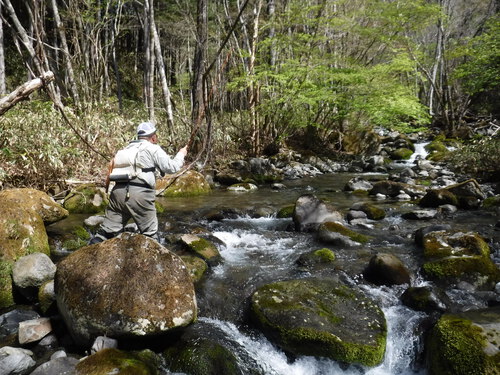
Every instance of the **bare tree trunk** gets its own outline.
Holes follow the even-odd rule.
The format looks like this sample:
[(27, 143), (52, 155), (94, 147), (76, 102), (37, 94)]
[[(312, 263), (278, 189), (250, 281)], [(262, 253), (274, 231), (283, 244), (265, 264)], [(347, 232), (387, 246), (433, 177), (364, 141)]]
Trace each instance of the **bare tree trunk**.
[[(7, 93), (6, 92), (6, 84), (5, 63), (4, 43), (3, 24), (3, 20), (1, 16), (0, 18), (0, 96), (2, 96)], [(2, 12), (2, 5), (0, 1), (0, 15)]]
[(162, 53), (160, 41), (157, 30), (155, 22), (154, 13), (153, 0), (145, 0), (146, 8), (150, 9), (149, 10), (148, 15), (150, 28), (150, 32), (153, 40), (156, 59), (157, 64), (163, 93), (164, 101), (167, 117), (167, 123), (169, 131), (169, 135), (173, 137), (173, 130), (174, 132), (173, 123), (173, 114), (170, 90), (168, 86), (165, 69), (165, 66)]
[[(252, 128), (252, 134), (251, 136), (254, 155), (258, 155), (261, 151), (260, 138), (260, 126), (256, 109), (259, 98), (259, 88), (252, 78), (250, 79), (249, 96), (249, 105)], [(256, 50), (258, 38), (259, 20), (260, 13), (262, 4), (262, 0), (258, 0), (254, 9), (254, 20), (253, 31), (250, 50), (249, 65), (249, 74), (251, 78), (256, 73), (254, 72), (256, 56)]]
[(154, 121), (155, 117), (154, 110), (154, 68), (155, 64), (154, 47), (154, 42), (152, 37), (151, 26), (148, 15), (148, 10), (146, 7), (144, 10), (144, 39), (146, 47), (145, 50), (145, 64), (144, 87), (145, 104), (148, 109), (149, 120)]
[(17, 88), (11, 93), (4, 97), (0, 101), (0, 116), (6, 112), (21, 100), (25, 100), (31, 93), (50, 82), (54, 79), (54, 75), (50, 70), (49, 72), (43, 73), (40, 77), (27, 82)]
[(51, 0), (52, 7), (57, 30), (61, 41), (61, 46), (64, 57), (67, 72), (67, 77), (69, 81), (70, 85), (71, 92), (74, 100), (75, 105), (78, 106), (80, 101), (78, 91), (75, 80), (73, 68), (71, 61), (70, 54), (66, 37), (65, 29), (60, 17), (56, 0)]
[(204, 103), (203, 102), (204, 95), (203, 94), (203, 79), (206, 61), (207, 35), (207, 0), (198, 0), (197, 13), (197, 36), (194, 61), (194, 74), (192, 84), (192, 122), (193, 130), (199, 128), (202, 120), (203, 108)]

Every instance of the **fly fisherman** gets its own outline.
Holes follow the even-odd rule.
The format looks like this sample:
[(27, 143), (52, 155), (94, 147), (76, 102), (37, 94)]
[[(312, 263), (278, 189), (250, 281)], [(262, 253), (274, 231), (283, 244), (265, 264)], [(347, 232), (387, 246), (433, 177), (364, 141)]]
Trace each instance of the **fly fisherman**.
[(132, 141), (123, 149), (118, 151), (110, 165), (109, 181), (114, 181), (115, 185), (110, 194), (109, 201), (104, 220), (90, 244), (94, 244), (111, 238), (121, 233), (131, 217), (137, 225), (140, 233), (158, 240), (157, 236), (158, 222), (155, 204), (155, 171), (162, 175), (176, 172), (183, 166), (185, 157), (187, 153), (187, 145), (180, 149), (174, 158), (169, 157), (162, 148), (157, 144), (158, 140), (154, 124), (150, 122), (142, 122), (137, 129), (137, 140)]

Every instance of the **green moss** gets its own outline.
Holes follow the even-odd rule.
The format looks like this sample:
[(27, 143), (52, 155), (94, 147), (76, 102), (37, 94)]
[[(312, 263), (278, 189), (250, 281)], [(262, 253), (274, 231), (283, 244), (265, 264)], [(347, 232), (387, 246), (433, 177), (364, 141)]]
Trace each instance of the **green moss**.
[(422, 267), (425, 274), (429, 277), (436, 279), (445, 279), (451, 277), (458, 277), (470, 273), (478, 273), (482, 275), (487, 276), (490, 281), (495, 282), (500, 282), (500, 272), (493, 262), (489, 259), (485, 259), (482, 257), (475, 257), (450, 257), (424, 263)]
[(341, 224), (334, 222), (328, 222), (321, 224), (321, 227), (324, 227), (326, 230), (339, 233), (344, 236), (348, 237), (352, 240), (361, 243), (365, 243), (369, 241), (370, 237), (364, 235), (356, 232), (347, 228)]
[(14, 300), (12, 292), (12, 276), (11, 278), (12, 271), (12, 267), (13, 263), (5, 260), (0, 259), (0, 309), (14, 305)]
[(155, 208), (158, 214), (163, 214), (165, 211), (165, 207), (162, 205), (157, 201), (155, 201)]
[(327, 248), (323, 248), (315, 251), (312, 253), (316, 256), (323, 262), (332, 262), (334, 261), (336, 257), (334, 252), (331, 250)]
[(496, 195), (498, 196), (489, 197), (485, 199), (482, 203), (482, 207), (486, 209), (500, 207), (500, 195)]
[(157, 373), (157, 370), (151, 368), (136, 355), (132, 353), (127, 353), (117, 349), (104, 349), (84, 359), (77, 364), (76, 369), (78, 373), (83, 373), (87, 375), (100, 375), (105, 374), (126, 375), (152, 375)]
[(408, 148), (400, 148), (395, 150), (391, 153), (391, 158), (394, 160), (409, 160), (414, 151)]
[(369, 203), (364, 203), (360, 208), (361, 211), (365, 212), (368, 218), (368, 219), (375, 220), (380, 220), (384, 218), (385, 218), (386, 214), (384, 210), (376, 206)]
[(62, 247), (68, 250), (72, 251), (87, 245), (90, 238), (90, 234), (88, 232), (83, 226), (78, 226), (73, 229), (70, 236), (73, 237), (68, 239), (62, 243)]
[(351, 192), (353, 193), (350, 193), (356, 196), (367, 196), (369, 195), (369, 191), (367, 190), (358, 189)]
[(183, 260), (187, 267), (192, 279), (195, 283), (199, 281), (203, 276), (208, 269), (208, 265), (204, 260), (199, 257), (186, 255), (181, 256), (182, 261)]
[[(77, 187), (66, 197), (63, 206), (71, 213), (79, 213), (94, 214), (103, 212), (108, 203), (107, 197), (104, 192), (92, 184), (86, 184)], [(100, 201), (94, 198), (99, 195)]]
[(486, 345), (486, 341), (482, 335), (482, 329), (474, 324), (470, 321), (453, 315), (443, 315), (431, 332), (429, 340), (429, 348), (428, 353), (430, 361), (430, 374), (476, 375), (493, 374), (497, 372), (489, 372), (496, 367), (498, 363), (495, 364), (495, 357), (489, 357), (485, 354), (483, 349)]
[(280, 209), (277, 214), (277, 218), (291, 218), (293, 215), (295, 205), (291, 205), (289, 206), (287, 206)]

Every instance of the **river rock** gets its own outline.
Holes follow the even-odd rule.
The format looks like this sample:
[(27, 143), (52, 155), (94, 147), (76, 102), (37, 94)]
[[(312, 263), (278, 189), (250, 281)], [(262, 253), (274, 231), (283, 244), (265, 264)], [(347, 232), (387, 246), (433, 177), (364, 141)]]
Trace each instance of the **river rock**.
[(440, 293), (428, 286), (423, 286), (421, 287), (410, 287), (402, 294), (401, 299), (403, 304), (417, 311), (422, 311), (427, 313), (431, 313), (435, 311), (441, 312), (445, 312), (449, 304), (449, 300), (444, 293)]
[(320, 225), (317, 231), (317, 236), (319, 241), (324, 243), (333, 245), (341, 247), (350, 247), (357, 246), (368, 241), (369, 237), (354, 231), (341, 224), (337, 222), (325, 222)]
[(423, 207), (437, 207), (441, 205), (449, 204), (457, 206), (464, 209), (471, 209), (478, 208), (486, 197), (486, 195), (477, 181), (473, 179), (469, 179), (469, 180), (440, 189), (435, 189), (428, 191), (426, 195), (421, 200), (419, 204)]
[(409, 220), (430, 220), (436, 217), (438, 212), (437, 211), (437, 210), (428, 209), (426, 210), (413, 210), (402, 214), (402, 218)]
[(453, 314), (444, 314), (429, 333), (426, 345), (427, 349), (428, 370), (430, 374), (458, 375), (483, 374), (498, 374), (500, 362), (499, 363), (500, 349), (499, 345), (500, 339), (500, 305), (488, 309), (476, 310)]
[(59, 221), (65, 218), (69, 215), (68, 211), (59, 204), (54, 201), (51, 197), (44, 192), (38, 190), (27, 188), (20, 188), (18, 189), (8, 189), (0, 191), (0, 202), (7, 202), (18, 209), (29, 209), (39, 214), (46, 225)]
[(194, 170), (189, 170), (173, 180), (173, 175), (168, 175), (156, 181), (156, 191), (162, 196), (168, 197), (205, 195), (211, 192), (211, 186), (203, 174)]
[(0, 219), (0, 259), (0, 309), (14, 304), (13, 290), (11, 272), (14, 262), (19, 258), (29, 254), (39, 252), (48, 255), (50, 253), (47, 234), (42, 217), (32, 209), (26, 209), (14, 204), (9, 199), (0, 199), (0, 212), (2, 212)]
[(345, 191), (368, 191), (372, 189), (373, 187), (372, 183), (366, 180), (361, 177), (355, 177), (353, 178), (347, 182), (344, 188)]
[(185, 234), (181, 236), (181, 242), (187, 246), (191, 252), (203, 259), (208, 264), (212, 266), (221, 263), (222, 258), (218, 250), (216, 245), (210, 241), (204, 238), (191, 234)]
[(79, 362), (79, 360), (72, 357), (64, 356), (60, 357), (53, 358), (49, 361), (42, 364), (35, 369), (30, 375), (76, 375), (76, 366)]
[(248, 192), (253, 191), (258, 189), (258, 187), (254, 184), (252, 183), (243, 182), (235, 184), (234, 184), (228, 187), (227, 189), (228, 191), (239, 192)]
[(65, 198), (62, 206), (71, 213), (77, 213), (94, 214), (104, 211), (108, 204), (107, 195), (104, 188), (98, 187), (94, 184), (82, 184), (72, 189), (70, 193)]
[(0, 374), (9, 375), (20, 375), (29, 374), (32, 368), (35, 366), (36, 362), (32, 358), (33, 354), (30, 350), (5, 346), (0, 349)]
[(39, 318), (36, 319), (25, 321), (19, 323), (19, 342), (21, 345), (41, 340), (41, 339), (47, 335), (52, 331), (52, 327), (49, 318)]
[(156, 375), (160, 360), (156, 354), (149, 350), (144, 350), (140, 352), (128, 352), (118, 349), (111, 348), (104, 349), (82, 359), (76, 365), (76, 374), (81, 375), (93, 375), (97, 374), (116, 375), (124, 374), (143, 375)]
[(2, 340), (9, 336), (13, 335), (17, 335), (19, 327), (19, 323), (27, 320), (36, 319), (40, 317), (40, 316), (36, 311), (24, 309), (15, 309), (0, 315), (0, 340)]
[(185, 265), (179, 257), (152, 239), (139, 234), (124, 233), (116, 238), (79, 249), (64, 259), (59, 263), (55, 278), (55, 285), (57, 304), (67, 326), (76, 342), (81, 345), (89, 345), (95, 337), (104, 335), (118, 339), (158, 335), (175, 328), (188, 325), (196, 319), (197, 309), (193, 282)]
[(411, 279), (410, 274), (407, 268), (401, 260), (393, 254), (383, 253), (379, 253), (372, 257), (368, 265), (363, 272), (364, 277), (369, 281), (379, 285), (389, 285), (410, 284)]
[(424, 237), (429, 233), (437, 231), (450, 231), (451, 229), (451, 225), (447, 224), (434, 224), (428, 226), (422, 227), (418, 229), (414, 232), (414, 236), (416, 244), (420, 246), (424, 246)]
[(297, 260), (296, 262), (299, 266), (307, 268), (333, 267), (333, 264), (335, 260), (335, 254), (332, 250), (325, 248), (302, 254)]
[(354, 204), (353, 204), (350, 209), (353, 210), (362, 211), (366, 214), (368, 219), (375, 220), (380, 220), (385, 218), (386, 214), (384, 210), (372, 204), (365, 202), (358, 202)]
[(319, 199), (314, 194), (307, 194), (299, 197), (296, 202), (293, 214), (293, 221), (295, 225), (295, 229), (298, 231), (302, 231), (315, 230), (321, 223), (329, 221), (334, 222), (343, 222), (343, 215), (331, 205)]
[(375, 366), (383, 360), (386, 343), (387, 328), (384, 314), (376, 304), (359, 292), (333, 279), (302, 279), (277, 282), (260, 287), (251, 297), (251, 311), (254, 320), (268, 338), (286, 351), (296, 355), (307, 355), (325, 357), (348, 363), (358, 363), (368, 366)]
[(56, 266), (46, 254), (40, 253), (33, 253), (20, 258), (14, 263), (12, 270), (12, 275), (14, 284), (26, 298), (32, 301), (36, 300), (39, 288), (42, 284), (54, 278), (56, 270)]
[(387, 196), (394, 197), (398, 196), (402, 191), (414, 198), (418, 197), (423, 196), (426, 192), (425, 188), (417, 185), (407, 184), (400, 182), (388, 180), (378, 181), (374, 183), (373, 188), (369, 192), (370, 195), (374, 195), (381, 194)]
[(490, 283), (493, 287), (500, 279), (500, 271), (490, 258), (490, 249), (487, 243), (477, 233), (471, 232), (466, 233), (462, 232), (457, 232), (435, 231), (425, 235), (423, 239), (423, 250), (425, 261), (422, 267), (425, 275), (436, 280), (462, 280), (462, 278), (474, 277), (474, 275), (481, 275), (483, 279), (487, 279), (483, 283)]

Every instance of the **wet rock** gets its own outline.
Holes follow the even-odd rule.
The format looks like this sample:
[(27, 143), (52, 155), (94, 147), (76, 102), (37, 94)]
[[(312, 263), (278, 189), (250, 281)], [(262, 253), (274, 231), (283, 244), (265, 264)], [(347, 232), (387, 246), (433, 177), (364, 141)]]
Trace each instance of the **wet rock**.
[(0, 309), (6, 307), (12, 306), (14, 302), (12, 279), (11, 274), (13, 265), (16, 260), (29, 254), (38, 252), (48, 255), (50, 252), (47, 234), (42, 218), (38, 213), (31, 209), (22, 209), (6, 199), (0, 200), (0, 212), (2, 212), (0, 219), (0, 242), (2, 245), (0, 248)]
[(373, 256), (364, 271), (363, 274), (366, 279), (371, 282), (378, 285), (385, 285), (392, 286), (390, 285), (410, 284), (411, 279), (409, 271), (400, 259), (394, 255), (385, 253), (380, 253)]
[(240, 367), (238, 359), (232, 351), (226, 347), (218, 340), (214, 339), (212, 334), (208, 335), (200, 332), (186, 332), (182, 336), (175, 344), (166, 349), (163, 353), (168, 368), (176, 373), (197, 374), (225, 374), (244, 375), (245, 373)]
[(216, 245), (208, 240), (204, 238), (191, 234), (186, 234), (181, 236), (181, 241), (193, 252), (207, 263), (212, 266), (219, 264), (221, 262), (222, 258)]
[(347, 191), (359, 191), (357, 190), (367, 191), (371, 190), (373, 187), (372, 183), (366, 180), (361, 177), (356, 177), (354, 178), (353, 178), (345, 185), (344, 190)]
[(456, 184), (440, 189), (429, 190), (426, 195), (421, 200), (419, 204), (423, 207), (437, 207), (443, 205), (450, 204), (465, 209), (471, 209), (478, 208), (483, 200), (487, 197), (476, 180), (471, 179), (460, 183)]
[(433, 210), (427, 209), (429, 210), (414, 210), (403, 214), (402, 217), (403, 218), (407, 220), (430, 220), (436, 217), (437, 215), (437, 210)]
[(12, 276), (14, 284), (21, 292), (25, 297), (32, 301), (35, 301), (38, 295), (38, 291), (40, 286), (54, 277), (56, 270), (56, 266), (46, 254), (40, 253), (33, 253), (18, 259), (14, 264), (12, 270)]
[(193, 170), (189, 170), (173, 179), (172, 175), (168, 175), (156, 181), (156, 189), (157, 193), (161, 193), (160, 195), (165, 197), (194, 196), (204, 195), (211, 192), (211, 186), (203, 174)]
[(62, 357), (53, 358), (49, 361), (44, 363), (36, 368), (30, 375), (76, 375), (76, 366), (79, 362), (79, 360), (72, 357), (64, 356)]
[(350, 223), (352, 224), (352, 221), (362, 219), (360, 220), (367, 219), (367, 215), (365, 212), (357, 210), (353, 210), (352, 208), (347, 212), (346, 216), (346, 220)]
[(303, 279), (277, 282), (260, 287), (251, 297), (251, 311), (254, 320), (268, 338), (286, 351), (296, 355), (307, 355), (325, 357), (348, 363), (358, 363), (368, 366), (378, 365), (383, 360), (387, 332), (384, 314), (376, 304), (357, 291), (333, 279)]
[(19, 342), (21, 345), (41, 340), (41, 339), (47, 335), (52, 331), (52, 327), (49, 318), (40, 318), (36, 319), (25, 321), (19, 323), (19, 330), (18, 334), (19, 338)]
[(327, 266), (331, 267), (335, 260), (335, 254), (332, 250), (325, 248), (302, 254), (297, 260), (296, 262), (299, 266), (307, 268), (315, 267), (320, 266)]
[(350, 229), (339, 223), (333, 222), (325, 222), (319, 226), (317, 233), (318, 240), (324, 243), (342, 247), (349, 247), (358, 246), (363, 243), (366, 243), (369, 239), (369, 237), (362, 234), (356, 232)]
[(297, 198), (293, 215), (293, 221), (297, 231), (303, 231), (314, 230), (322, 223), (328, 221), (334, 221), (343, 222), (343, 215), (332, 206), (319, 199), (315, 195), (307, 194)]
[(227, 189), (228, 191), (239, 192), (247, 192), (251, 191), (259, 189), (258, 188), (255, 184), (249, 183), (240, 183), (229, 186)]
[(35, 361), (32, 359), (33, 353), (26, 349), (5, 346), (0, 349), (0, 374), (11, 375), (22, 375), (29, 374), (31, 370), (35, 365)]
[(95, 340), (91, 347), (91, 353), (93, 354), (99, 351), (112, 348), (114, 349), (118, 348), (118, 341), (109, 337), (104, 336), (100, 336), (95, 339)]
[(434, 224), (432, 225), (427, 226), (417, 229), (414, 234), (416, 245), (417, 243), (420, 247), (424, 245), (424, 236), (432, 232), (441, 231), (450, 231), (451, 229), (451, 225), (447, 224)]
[(194, 283), (196, 283), (202, 279), (208, 269), (208, 264), (204, 260), (197, 256), (185, 255), (181, 255), (181, 258), (184, 262), (191, 276)]
[(499, 346), (500, 338), (500, 306), (491, 308), (454, 314), (444, 314), (430, 332), (426, 343), (428, 368), (430, 374), (452, 374), (456, 375), (483, 374), (494, 374), (498, 373), (499, 364), (498, 359), (500, 352)]
[(81, 375), (108, 374), (114, 374), (118, 375), (123, 374), (153, 375), (157, 374), (157, 370), (160, 360), (157, 355), (149, 350), (145, 350), (141, 352), (128, 352), (116, 349), (108, 348), (97, 352), (81, 360), (76, 366), (76, 374)]
[(444, 293), (439, 293), (431, 287), (424, 286), (422, 287), (410, 287), (402, 294), (401, 299), (404, 305), (418, 311), (422, 311), (427, 313), (431, 313), (435, 311), (442, 312), (447, 311), (448, 299)]
[(67, 210), (57, 203), (48, 195), (44, 192), (38, 190), (27, 188), (21, 188), (17, 189), (8, 189), (0, 191), (0, 202), (9, 202), (9, 204), (15, 207), (19, 210), (32, 210), (40, 215), (45, 225), (48, 225), (66, 218), (69, 214)]
[(406, 193), (412, 197), (417, 197), (425, 195), (425, 188), (421, 187), (421, 186), (402, 183), (400, 182), (386, 180), (384, 181), (379, 181), (375, 183), (369, 193), (370, 195), (374, 195), (381, 194), (386, 196), (395, 197), (402, 192)]
[(24, 309), (16, 309), (0, 315), (0, 340), (2, 340), (9, 336), (13, 335), (17, 335), (19, 327), (19, 323), (23, 321), (39, 318), (40, 316), (36, 311)]
[(438, 207), (438, 213), (445, 216), (450, 215), (454, 213), (458, 210), (456, 206), (449, 204), (445, 204), (447, 205), (442, 205)]
[(385, 218), (386, 214), (384, 210), (372, 204), (365, 202), (357, 202), (351, 206), (352, 211), (353, 210), (358, 210), (363, 212), (367, 215), (368, 219), (375, 220), (380, 220), (384, 218)]
[(483, 284), (489, 283), (493, 285), (500, 280), (500, 271), (490, 258), (490, 250), (488, 245), (477, 233), (471, 232), (466, 233), (460, 232), (444, 232), (440, 231), (426, 234), (423, 239), (424, 256), (426, 260), (422, 267), (425, 275), (436, 280), (449, 280), (466, 281), (463, 277), (472, 277), (476, 275), (482, 276)]
[(98, 187), (93, 184), (84, 184), (74, 188), (64, 199), (63, 207), (71, 213), (78, 213), (93, 214), (103, 212), (108, 204), (107, 195), (103, 188)]
[(196, 319), (197, 309), (193, 282), (184, 262), (177, 256), (154, 240), (139, 234), (124, 233), (117, 237), (98, 244), (82, 248), (71, 254), (59, 263), (55, 278), (55, 285), (57, 304), (67, 326), (78, 345), (89, 345), (95, 337), (104, 335), (118, 339), (124, 337), (130, 339), (161, 334), (174, 328), (188, 325)]

